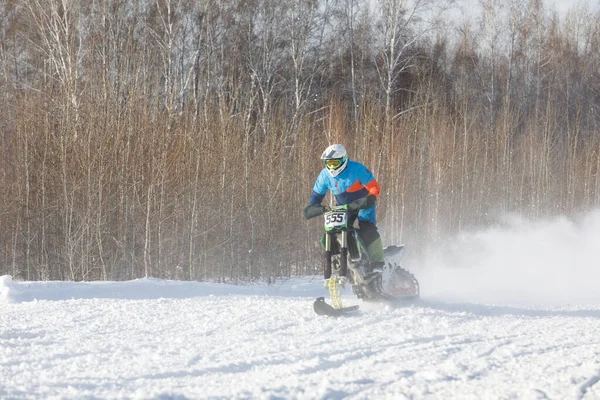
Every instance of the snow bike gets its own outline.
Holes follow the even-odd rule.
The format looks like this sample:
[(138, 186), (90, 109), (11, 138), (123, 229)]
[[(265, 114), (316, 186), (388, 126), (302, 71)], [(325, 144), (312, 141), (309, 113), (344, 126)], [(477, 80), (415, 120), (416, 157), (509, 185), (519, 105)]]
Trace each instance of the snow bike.
[[(348, 205), (344, 205), (331, 208), (323, 207), (324, 225), (323, 245), (325, 250), (324, 282), (328, 289), (333, 306), (326, 303), (324, 297), (317, 298), (314, 303), (314, 309), (318, 314), (336, 316), (352, 311), (357, 310), (360, 306), (343, 307), (340, 295), (340, 289), (350, 284), (353, 292), (358, 298), (364, 301), (394, 301), (416, 299), (419, 295), (419, 284), (414, 275), (402, 267), (399, 261), (404, 245), (396, 246), (389, 246), (384, 249), (385, 264), (382, 272), (369, 272), (368, 261), (361, 248), (360, 240), (354, 227), (359, 210), (349, 210)], [(316, 216), (312, 214), (309, 218)]]

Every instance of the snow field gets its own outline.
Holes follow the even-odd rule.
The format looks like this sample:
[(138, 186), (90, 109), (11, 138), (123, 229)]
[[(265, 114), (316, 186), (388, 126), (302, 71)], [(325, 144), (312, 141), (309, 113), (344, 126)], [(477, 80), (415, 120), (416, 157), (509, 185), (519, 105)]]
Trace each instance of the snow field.
[[(98, 298), (50, 301), (46, 300), (7, 304), (0, 310), (0, 398), (140, 398), (217, 399), (276, 398), (297, 399), (336, 398), (445, 399), (520, 398), (589, 399), (600, 398), (600, 340), (600, 307), (566, 307), (551, 309), (447, 303), (425, 300), (418, 304), (399, 308), (370, 305), (353, 316), (335, 319), (315, 316), (311, 308), (312, 297), (282, 297), (270, 295), (206, 295), (208, 285), (197, 283), (198, 296), (189, 298), (125, 299)], [(347, 304), (355, 302), (351, 297), (345, 297)]]
[[(484, 231), (466, 232), (444, 243), (435, 243), (425, 259), (407, 259), (405, 264), (421, 282), (422, 301), (399, 308), (362, 303), (359, 313), (336, 319), (316, 316), (311, 307), (314, 297), (326, 295), (320, 277), (295, 278), (272, 285), (232, 285), (147, 279), (125, 282), (17, 282), (6, 276), (0, 277), (0, 399), (422, 399), (555, 399), (559, 400), (600, 399), (600, 212), (593, 212), (574, 220), (560, 218), (544, 221), (528, 221), (508, 216), (496, 227)], [(345, 291), (345, 306), (358, 302)]]

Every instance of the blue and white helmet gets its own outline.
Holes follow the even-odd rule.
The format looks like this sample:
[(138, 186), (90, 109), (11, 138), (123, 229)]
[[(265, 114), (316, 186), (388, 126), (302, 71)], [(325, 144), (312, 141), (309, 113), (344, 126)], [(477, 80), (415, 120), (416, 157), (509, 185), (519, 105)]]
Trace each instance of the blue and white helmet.
[(348, 155), (346, 150), (343, 145), (339, 144), (333, 144), (326, 148), (321, 157), (324, 161), (325, 166), (332, 177), (336, 177), (338, 175), (347, 167), (348, 163)]

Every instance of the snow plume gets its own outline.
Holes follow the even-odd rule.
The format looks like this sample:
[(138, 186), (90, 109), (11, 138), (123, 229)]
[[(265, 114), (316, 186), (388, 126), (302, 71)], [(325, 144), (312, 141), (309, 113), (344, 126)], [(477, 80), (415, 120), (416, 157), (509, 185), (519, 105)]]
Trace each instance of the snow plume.
[(600, 291), (598, 287), (600, 280), (600, 211), (595, 211), (576, 219), (561, 217), (548, 220), (529, 221), (517, 216), (509, 216), (496, 227), (490, 229), (465, 233), (442, 245), (428, 251), (426, 258), (416, 262), (420, 268), (415, 270), (419, 278), (423, 297), (431, 297), (449, 301), (539, 305), (600, 304)]

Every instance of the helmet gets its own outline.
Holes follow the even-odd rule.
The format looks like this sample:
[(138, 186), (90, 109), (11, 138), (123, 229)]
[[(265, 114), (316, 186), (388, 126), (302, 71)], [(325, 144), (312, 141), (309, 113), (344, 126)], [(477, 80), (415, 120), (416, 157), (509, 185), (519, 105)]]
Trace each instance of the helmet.
[(324, 161), (325, 166), (330, 174), (334, 177), (338, 175), (347, 167), (348, 163), (348, 155), (346, 150), (343, 145), (339, 144), (333, 144), (325, 149), (321, 157)]

